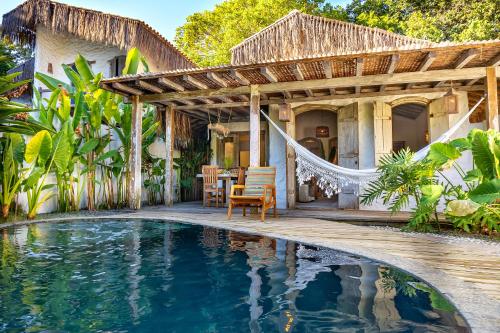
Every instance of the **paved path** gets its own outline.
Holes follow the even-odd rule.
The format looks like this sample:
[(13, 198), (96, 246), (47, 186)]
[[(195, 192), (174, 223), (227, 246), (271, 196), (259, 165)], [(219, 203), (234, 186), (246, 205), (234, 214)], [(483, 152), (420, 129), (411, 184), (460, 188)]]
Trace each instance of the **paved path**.
[(172, 209), (153, 207), (136, 212), (119, 213), (112, 215), (106, 214), (105, 218), (146, 218), (170, 220), (205, 225), (237, 231), (263, 235), (323, 246), (344, 251), (363, 256), (396, 266), (417, 276), (439, 290), (457, 306), (475, 332), (500, 332), (500, 244), (470, 239), (454, 238), (423, 234), (405, 233), (384, 228), (368, 227), (304, 217), (282, 217), (275, 219), (269, 217), (264, 224), (258, 220), (257, 216), (243, 217), (236, 211), (232, 220), (228, 222), (224, 209), (197, 209), (178, 206)]

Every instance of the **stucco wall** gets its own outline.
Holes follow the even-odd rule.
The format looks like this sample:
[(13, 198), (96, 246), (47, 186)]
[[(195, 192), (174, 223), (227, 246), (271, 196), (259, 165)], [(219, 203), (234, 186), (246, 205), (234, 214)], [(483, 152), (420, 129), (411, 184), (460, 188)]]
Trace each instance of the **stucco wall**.
[[(286, 189), (286, 141), (273, 126), (269, 126), (269, 161), (268, 165), (276, 167), (276, 180), (277, 202), (277, 207), (284, 210), (287, 206)], [(279, 109), (275, 108), (270, 108), (269, 117), (283, 130), (285, 130), (285, 123), (279, 121)]]
[(311, 110), (313, 111), (304, 112), (296, 116), (296, 140), (300, 140), (309, 137), (316, 137), (316, 126), (328, 126), (329, 130), (329, 137), (325, 138), (320, 138), (323, 146), (323, 150), (325, 153), (325, 157), (328, 158), (329, 154), (329, 139), (337, 137), (337, 117), (336, 113), (332, 111), (318, 110)]
[[(91, 67), (94, 73), (102, 72), (106, 78), (110, 76), (110, 61), (117, 56), (126, 55), (127, 50), (121, 50), (116, 47), (93, 43), (65, 34), (54, 34), (42, 27), (38, 27), (36, 44), (34, 49), (35, 65), (35, 73), (40, 72), (51, 76), (65, 82), (70, 83), (62, 68), (62, 64), (72, 64), (78, 54), (83, 55), (91, 63)], [(39, 209), (39, 213), (51, 212), (57, 210), (57, 201), (55, 196), (48, 201)], [(26, 211), (27, 205), (27, 201), (26, 194), (22, 193), (19, 198), (19, 202)], [(156, 71), (159, 66), (148, 59), (148, 64), (151, 71)], [(47, 184), (56, 183), (55, 175), (50, 174), (46, 182)], [(86, 207), (86, 190), (85, 188), (82, 197), (82, 207)], [(37, 79), (34, 83), (35, 88), (39, 88), (46, 89)], [(112, 142), (111, 146), (115, 148), (119, 146), (119, 142)], [(43, 92), (42, 97), (48, 97), (51, 92)], [(49, 64), (52, 64), (52, 73), (48, 72)], [(143, 198), (145, 199), (145, 190), (143, 187)], [(138, 71), (143, 71), (142, 64)]]
[(427, 143), (425, 141), (425, 135), (422, 135), (420, 130), (429, 126), (427, 125), (428, 117), (427, 112), (423, 112), (415, 119), (413, 119), (394, 114), (392, 115), (393, 123), (393, 141), (405, 141), (407, 146), (412, 150), (416, 151), (420, 148), (424, 147)]
[[(401, 98), (407, 99), (412, 96), (419, 97), (423, 97), (429, 100), (434, 100), (442, 97), (446, 93), (440, 92), (432, 93), (408, 95), (383, 96), (375, 98), (371, 97), (352, 99), (340, 99), (336, 100), (315, 102), (315, 105), (323, 104), (326, 106), (342, 106), (350, 104), (354, 102), (358, 102), (359, 118), (359, 164), (361, 169), (371, 168), (375, 165), (372, 103), (377, 100), (387, 103), (390, 103)], [(449, 122), (449, 126), (453, 126), (469, 109), (467, 96), (467, 92), (458, 92), (458, 105), (459, 113), (448, 116)], [(474, 128), (485, 129), (485, 123), (472, 124), (467, 120), (451, 139), (466, 136), (469, 131)], [(467, 170), (471, 168), (473, 163), (471, 154), (464, 154), (458, 161), (461, 167)], [(359, 205), (361, 210), (385, 210), (388, 208), (380, 202), (375, 202), (374, 205), (368, 206)], [(445, 171), (445, 175), (453, 182), (457, 183), (461, 183), (461, 177), (452, 169)], [(291, 108), (297, 108), (302, 106), (307, 103), (293, 103)], [(436, 137), (443, 133), (430, 133), (432, 137)], [(411, 204), (408, 208), (408, 211), (415, 206)], [(440, 210), (445, 209), (441, 203)]]

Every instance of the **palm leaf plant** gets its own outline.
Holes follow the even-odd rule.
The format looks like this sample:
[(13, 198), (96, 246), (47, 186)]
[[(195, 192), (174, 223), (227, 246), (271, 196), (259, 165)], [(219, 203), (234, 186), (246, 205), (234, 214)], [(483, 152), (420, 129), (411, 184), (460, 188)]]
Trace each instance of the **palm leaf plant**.
[[(45, 126), (28, 114), (32, 109), (23, 104), (11, 101), (8, 94), (19, 87), (29, 83), (29, 80), (14, 82), (15, 78), (21, 74), (21, 72), (16, 73), (10, 74), (4, 76), (0, 76), (0, 133), (14, 133), (32, 135), (43, 129), (47, 129)], [(2, 57), (0, 57), (0, 61), (2, 61)]]
[(14, 201), (21, 187), (22, 182), (26, 174), (26, 170), (23, 166), (25, 144), (23, 136), (17, 133), (5, 133), (4, 137), (0, 138), (0, 149), (2, 158), (0, 168), (0, 175), (2, 188), (2, 192), (0, 196), (0, 203), (2, 207), (2, 217), (7, 218), (9, 214), (12, 202)]
[[(431, 145), (429, 153), (424, 160), (417, 162), (413, 161), (413, 153), (405, 150), (395, 154), (384, 156), (378, 168), (381, 177), (369, 184), (362, 195), (362, 203), (370, 205), (377, 199), (382, 199), (384, 204), (388, 204), (391, 211), (399, 211), (407, 207), (412, 198), (416, 204), (408, 225), (411, 229), (428, 230), (432, 229), (431, 221), (435, 221), (439, 229), (439, 221), (437, 212), (438, 204), (443, 201), (446, 205), (445, 214), (451, 221), (455, 227), (467, 231), (482, 231), (491, 232), (500, 230), (500, 134), (495, 130), (484, 131), (475, 129), (470, 132), (466, 138), (460, 138), (447, 143), (435, 143)], [(471, 152), (475, 166), (470, 170), (465, 170), (456, 162), (462, 155)], [(444, 171), (452, 167), (462, 178), (461, 182), (452, 181)]]

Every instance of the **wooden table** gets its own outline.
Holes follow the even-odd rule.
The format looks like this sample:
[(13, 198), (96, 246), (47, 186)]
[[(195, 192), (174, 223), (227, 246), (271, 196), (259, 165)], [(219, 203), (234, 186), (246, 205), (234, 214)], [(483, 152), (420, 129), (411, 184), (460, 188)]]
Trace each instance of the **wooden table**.
[[(230, 195), (231, 187), (231, 180), (237, 180), (239, 175), (235, 175), (230, 173), (219, 173), (218, 176), (218, 180), (222, 180), (224, 182), (225, 186), (225, 196), (226, 200), (224, 204), (225, 207), (228, 207), (228, 200)], [(203, 174), (197, 174), (196, 177), (199, 178), (203, 179)], [(203, 192), (203, 197), (205, 200), (205, 192)]]

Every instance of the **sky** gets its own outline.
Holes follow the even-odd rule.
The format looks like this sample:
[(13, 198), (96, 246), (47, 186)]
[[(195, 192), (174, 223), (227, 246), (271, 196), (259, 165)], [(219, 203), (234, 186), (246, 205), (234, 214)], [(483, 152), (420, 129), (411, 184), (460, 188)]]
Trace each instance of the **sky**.
[[(155, 29), (160, 32), (163, 36), (172, 41), (175, 35), (176, 28), (184, 23), (187, 16), (196, 12), (212, 9), (216, 4), (223, 0), (57, 0), (61, 2), (76, 6), (83, 7), (137, 19), (143, 20)], [(0, 15), (2, 15), (24, 2), (23, 0), (0, 0)], [(330, 3), (344, 5), (351, 1), (347, 0), (328, 0)]]

